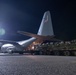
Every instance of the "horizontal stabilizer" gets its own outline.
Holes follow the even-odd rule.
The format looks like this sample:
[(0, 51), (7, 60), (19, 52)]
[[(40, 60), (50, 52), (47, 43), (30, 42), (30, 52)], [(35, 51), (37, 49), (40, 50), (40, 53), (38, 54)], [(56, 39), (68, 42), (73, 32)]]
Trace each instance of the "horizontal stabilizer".
[(34, 34), (27, 32), (22, 31), (18, 31), (18, 33), (28, 36), (37, 38), (38, 39), (50, 39), (54, 37), (54, 35), (50, 36), (45, 36)]
[(34, 34), (27, 32), (22, 31), (18, 31), (18, 33), (28, 36), (32, 37), (39, 38), (42, 36), (40, 35)]

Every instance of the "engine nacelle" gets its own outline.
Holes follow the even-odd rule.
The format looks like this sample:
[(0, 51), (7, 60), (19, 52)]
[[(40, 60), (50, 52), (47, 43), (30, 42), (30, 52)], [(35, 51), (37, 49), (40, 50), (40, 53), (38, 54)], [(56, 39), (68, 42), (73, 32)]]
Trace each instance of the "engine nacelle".
[(4, 53), (10, 53), (15, 50), (16, 50), (15, 46), (12, 44), (5, 44), (1, 47), (1, 51)]

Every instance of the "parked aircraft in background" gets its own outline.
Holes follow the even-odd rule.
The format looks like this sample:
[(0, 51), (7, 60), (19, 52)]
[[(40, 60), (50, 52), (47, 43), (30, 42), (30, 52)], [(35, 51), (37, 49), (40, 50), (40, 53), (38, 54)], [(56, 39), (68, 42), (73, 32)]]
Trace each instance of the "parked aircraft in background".
[(5, 40), (0, 40), (0, 41), (3, 45), (2, 44), (1, 51), (4, 52), (12, 53), (16, 52), (22, 54), (23, 54), (23, 50), (27, 47), (33, 42), (37, 39), (49, 40), (56, 41), (58, 40), (54, 38), (54, 34), (52, 24), (51, 16), (49, 11), (46, 11), (44, 14), (40, 27), (37, 34), (27, 33), (29, 32), (18, 31), (18, 33), (20, 33), (24, 35), (26, 35), (31, 37), (33, 37), (27, 40), (19, 41), (18, 42)]

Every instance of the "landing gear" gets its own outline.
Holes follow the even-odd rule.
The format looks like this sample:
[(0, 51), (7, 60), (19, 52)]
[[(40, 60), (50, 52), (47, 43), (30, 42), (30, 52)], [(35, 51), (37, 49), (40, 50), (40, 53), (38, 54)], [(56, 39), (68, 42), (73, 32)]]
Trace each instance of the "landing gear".
[(9, 54), (13, 54), (13, 51), (11, 50), (8, 51)]

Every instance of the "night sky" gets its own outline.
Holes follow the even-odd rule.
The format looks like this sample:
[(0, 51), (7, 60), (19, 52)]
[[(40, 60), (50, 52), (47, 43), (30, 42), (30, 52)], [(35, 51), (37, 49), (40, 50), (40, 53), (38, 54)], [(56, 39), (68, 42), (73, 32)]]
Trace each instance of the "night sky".
[(76, 4), (75, 0), (0, 0), (0, 28), (1, 28), (5, 29), (5, 33), (6, 31), (5, 35), (0, 35), (0, 39), (9, 40), (17, 41), (24, 40), (28, 39), (29, 37), (22, 35), (17, 33), (17, 31), (25, 31), (29, 32), (34, 33), (36, 34), (40, 25), (44, 12), (49, 10), (51, 14), (52, 18), (53, 27), (54, 31), (54, 33), (56, 36), (56, 38), (63, 40), (71, 40), (76, 39)]

